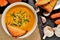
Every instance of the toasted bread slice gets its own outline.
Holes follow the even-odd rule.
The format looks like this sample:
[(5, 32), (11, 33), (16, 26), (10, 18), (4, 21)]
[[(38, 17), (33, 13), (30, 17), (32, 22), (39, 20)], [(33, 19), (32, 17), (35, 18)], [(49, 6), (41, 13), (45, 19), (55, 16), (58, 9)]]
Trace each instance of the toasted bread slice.
[(21, 29), (17, 27), (14, 27), (10, 25), (7, 25), (7, 28), (11, 35), (15, 37), (21, 36), (25, 34), (26, 32), (26, 31)]
[(57, 0), (51, 0), (50, 3), (49, 3), (45, 5), (39, 7), (41, 7), (47, 11), (47, 12), (51, 12), (56, 4), (57, 2)]
[(36, 4), (34, 5), (38, 6), (46, 4), (50, 2), (50, 0), (37, 0)]

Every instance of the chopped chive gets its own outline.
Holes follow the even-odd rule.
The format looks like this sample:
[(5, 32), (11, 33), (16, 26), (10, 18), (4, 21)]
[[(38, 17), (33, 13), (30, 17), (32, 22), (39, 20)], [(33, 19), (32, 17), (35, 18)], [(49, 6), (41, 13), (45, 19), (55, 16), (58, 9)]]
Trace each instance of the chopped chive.
[(11, 16), (16, 17), (13, 12), (11, 15)]
[(24, 19), (24, 22), (25, 24), (30, 21), (28, 19)]
[(9, 25), (16, 26), (17, 26), (17, 25), (13, 23)]
[(22, 25), (22, 21), (18, 22), (18, 25), (21, 26)]

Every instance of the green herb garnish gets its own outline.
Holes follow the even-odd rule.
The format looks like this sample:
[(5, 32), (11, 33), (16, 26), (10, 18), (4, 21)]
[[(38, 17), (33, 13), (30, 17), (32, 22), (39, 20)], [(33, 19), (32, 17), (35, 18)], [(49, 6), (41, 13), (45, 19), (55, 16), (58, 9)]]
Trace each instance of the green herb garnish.
[(28, 19), (24, 19), (24, 22), (25, 24), (30, 21)]
[(18, 25), (21, 26), (22, 25), (22, 21), (18, 21)]
[(17, 26), (17, 25), (13, 23), (9, 25), (16, 26)]

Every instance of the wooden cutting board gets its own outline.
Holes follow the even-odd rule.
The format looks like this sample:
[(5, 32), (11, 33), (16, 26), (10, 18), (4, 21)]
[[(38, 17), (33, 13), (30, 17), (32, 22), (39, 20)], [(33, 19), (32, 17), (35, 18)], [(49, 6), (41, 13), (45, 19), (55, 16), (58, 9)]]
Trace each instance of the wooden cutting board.
[(30, 37), (24, 38), (24, 39), (11, 37), (6, 34), (3, 29), (1, 23), (1, 13), (0, 16), (0, 40), (40, 40), (40, 34), (37, 26), (36, 30), (29, 36)]

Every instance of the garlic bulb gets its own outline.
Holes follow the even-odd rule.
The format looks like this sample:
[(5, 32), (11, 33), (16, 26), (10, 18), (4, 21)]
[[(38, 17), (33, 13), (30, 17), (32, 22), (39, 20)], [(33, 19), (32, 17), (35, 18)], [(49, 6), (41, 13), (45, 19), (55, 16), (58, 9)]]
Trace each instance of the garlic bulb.
[(58, 25), (55, 29), (55, 35), (58, 37), (60, 37), (60, 25)]
[(43, 39), (45, 39), (47, 37), (52, 37), (54, 34), (53, 28), (49, 27), (51, 26), (46, 26), (44, 29), (44, 35)]

